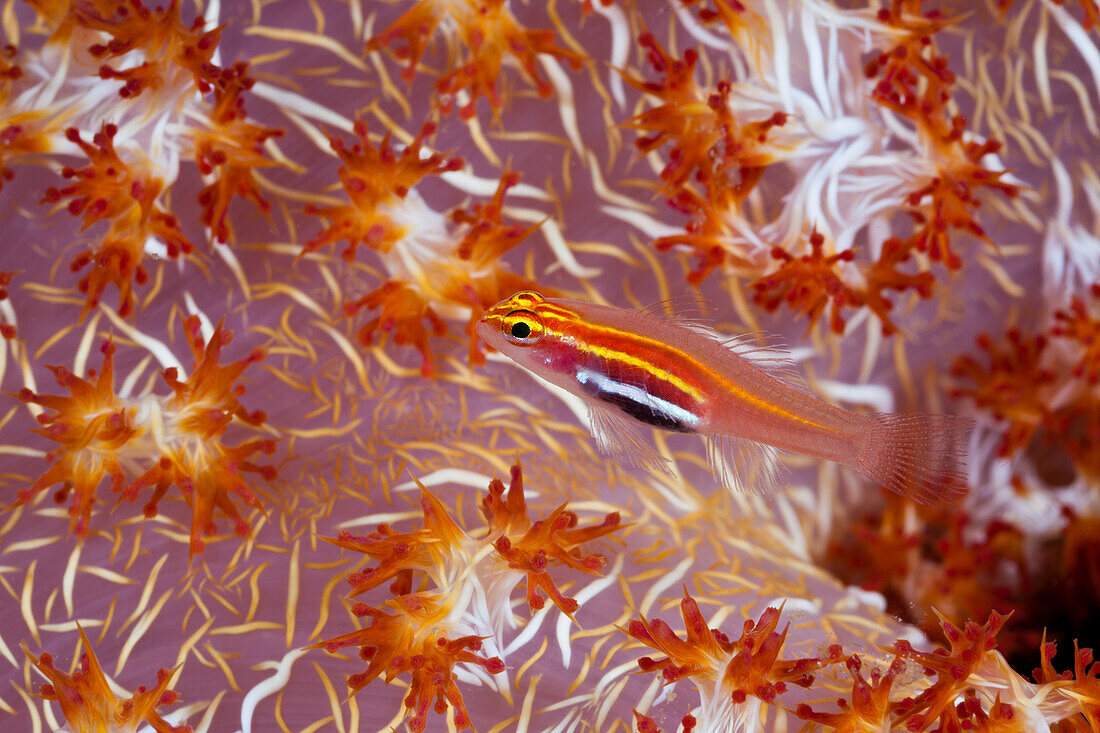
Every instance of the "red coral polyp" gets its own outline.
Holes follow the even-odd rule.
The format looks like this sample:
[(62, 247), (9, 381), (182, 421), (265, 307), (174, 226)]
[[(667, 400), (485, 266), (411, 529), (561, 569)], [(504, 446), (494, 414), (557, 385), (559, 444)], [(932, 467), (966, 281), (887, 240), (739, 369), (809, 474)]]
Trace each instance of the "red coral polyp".
[(1042, 363), (1048, 340), (1045, 335), (1027, 336), (1017, 329), (1010, 329), (1006, 335), (1006, 343), (996, 345), (988, 334), (983, 334), (976, 338), (977, 347), (988, 357), (981, 361), (973, 356), (965, 355), (956, 359), (951, 369), (952, 376), (960, 380), (968, 380), (972, 385), (958, 387), (951, 392), (953, 397), (969, 397), (978, 407), (988, 411), (1008, 426), (998, 448), (998, 455), (1009, 456), (1027, 445), (1051, 412), (1050, 405), (1043, 389), (1054, 380), (1055, 374)]
[(922, 0), (894, 0), (878, 11), (877, 20), (892, 29), (887, 37), (895, 44), (868, 63), (864, 73), (870, 78), (878, 78), (870, 97), (886, 108), (913, 121), (925, 147), (925, 155), (936, 171), (905, 197), (905, 203), (915, 222), (914, 233), (906, 240), (906, 246), (927, 253), (931, 260), (941, 262), (950, 270), (960, 269), (963, 261), (954, 249), (950, 233), (955, 230), (964, 231), (988, 243), (989, 239), (977, 219), (980, 189), (990, 189), (1009, 198), (1018, 195), (1018, 187), (1001, 179), (1008, 172), (990, 170), (981, 163), (984, 157), (999, 152), (1001, 144), (995, 140), (966, 139), (967, 118), (950, 112), (956, 76), (948, 67), (948, 58), (937, 51), (934, 36), (957, 21), (959, 17), (950, 18), (937, 10), (921, 11)]
[[(1094, 386), (1100, 383), (1100, 315), (1094, 315), (1084, 299), (1074, 296), (1067, 308), (1058, 310), (1054, 315), (1055, 324), (1051, 329), (1052, 336), (1074, 341), (1081, 354), (1072, 369), (1073, 376), (1084, 380), (1090, 385)], [(1100, 305), (1100, 284), (1093, 284), (1090, 288), (1090, 294), (1095, 305)]]
[(498, 259), (538, 228), (539, 223), (526, 227), (516, 224), (506, 224), (503, 219), (503, 200), (508, 190), (520, 183), (521, 175), (514, 171), (505, 171), (490, 202), (472, 204), (469, 210), (455, 209), (450, 215), (452, 221), (467, 228), (455, 251), (460, 259), (469, 263), (476, 272), (494, 264)]
[(762, 277), (753, 283), (754, 301), (772, 313), (784, 304), (792, 311), (806, 318), (812, 328), (827, 307), (831, 305), (830, 326), (835, 333), (843, 333), (846, 322), (842, 315), (843, 309), (858, 306), (860, 299), (858, 294), (846, 284), (838, 271), (839, 263), (852, 261), (856, 255), (852, 249), (833, 254), (824, 254), (824, 236), (815, 231), (809, 236), (810, 252), (797, 258), (778, 247), (772, 249), (772, 257), (781, 264), (774, 273)]

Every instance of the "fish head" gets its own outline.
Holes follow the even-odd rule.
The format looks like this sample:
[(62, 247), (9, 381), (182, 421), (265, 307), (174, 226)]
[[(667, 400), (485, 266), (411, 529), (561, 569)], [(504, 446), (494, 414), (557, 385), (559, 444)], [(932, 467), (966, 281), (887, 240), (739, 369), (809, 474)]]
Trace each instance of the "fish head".
[(498, 303), (485, 311), (476, 326), (476, 331), (484, 343), (524, 366), (528, 365), (545, 334), (543, 320), (539, 313), (539, 309), (546, 301), (540, 294), (530, 291), (521, 291)]

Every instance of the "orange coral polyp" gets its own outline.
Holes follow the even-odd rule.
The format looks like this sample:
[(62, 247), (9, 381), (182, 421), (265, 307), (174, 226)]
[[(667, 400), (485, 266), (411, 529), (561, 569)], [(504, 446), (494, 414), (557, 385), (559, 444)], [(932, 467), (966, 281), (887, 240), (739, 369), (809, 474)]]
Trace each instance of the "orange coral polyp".
[[(359, 342), (365, 346), (370, 346), (376, 333), (380, 330), (393, 333), (394, 342), (399, 345), (410, 344), (421, 354), (421, 376), (430, 377), (434, 371), (433, 359), (430, 344), (430, 336), (441, 336), (447, 332), (447, 326), (421, 295), (406, 283), (392, 280), (344, 307), (344, 317), (354, 316), (360, 309), (381, 310), (378, 316), (365, 323), (358, 331)], [(423, 324), (427, 320), (428, 328)]]
[(749, 695), (770, 703), (787, 689), (787, 683), (807, 687), (814, 681), (811, 672), (839, 661), (841, 657), (840, 645), (829, 647), (827, 656), (789, 660), (778, 660), (788, 630), (776, 631), (782, 608), (767, 608), (756, 622), (746, 619), (740, 638), (732, 643), (722, 631), (709, 628), (696, 602), (685, 589), (680, 608), (685, 627), (685, 638), (681, 639), (667, 624), (659, 619), (632, 620), (626, 630), (630, 636), (666, 656), (662, 659), (642, 658), (637, 661), (642, 672), (660, 672), (667, 685), (686, 678), (699, 678), (701, 686), (716, 681), (734, 703), (743, 703)]
[(356, 597), (392, 579), (391, 591), (401, 594), (410, 592), (413, 572), (429, 572), (451, 560), (455, 553), (461, 551), (468, 539), (464, 531), (455, 523), (437, 497), (423, 489), (421, 503), (424, 519), (424, 528), (405, 533), (398, 533), (385, 524), (378, 525), (375, 531), (365, 536), (356, 536), (343, 529), (337, 538), (324, 538), (329, 542), (339, 547), (364, 554), (379, 562), (378, 566), (348, 575), (347, 581), (352, 587), (349, 597)]
[(175, 726), (167, 722), (155, 711), (156, 707), (174, 704), (179, 696), (167, 687), (175, 670), (160, 669), (157, 674), (157, 684), (150, 689), (140, 685), (129, 699), (119, 699), (114, 695), (85, 633), (80, 629), (80, 636), (85, 650), (80, 659), (80, 670), (71, 675), (55, 668), (52, 655), (44, 652), (37, 658), (28, 651), (25, 652), (33, 665), (50, 682), (40, 685), (39, 694), (44, 699), (58, 702), (66, 721), (73, 727), (74, 733), (102, 733), (107, 730), (122, 733), (134, 733), (146, 723), (159, 733), (191, 733), (191, 727), (186, 725)]
[[(70, 395), (41, 395), (24, 388), (18, 398), (51, 410), (38, 418), (44, 428), (34, 431), (59, 444), (46, 458), (53, 463), (32, 485), (19, 491), (15, 505), (23, 504), (45, 489), (60, 483), (59, 501), (72, 492), (70, 529), (79, 536), (85, 536), (98, 487), (107, 476), (119, 500), (136, 501), (144, 488), (155, 487), (143, 510), (147, 516), (155, 516), (157, 504), (172, 484), (179, 487), (192, 510), (191, 555), (203, 551), (202, 533), (213, 533), (213, 515), (216, 508), (232, 520), (238, 536), (248, 536), (250, 528), (231, 499), (236, 495), (247, 506), (263, 510), (258, 497), (240, 473), (257, 473), (269, 481), (275, 478), (275, 467), (250, 462), (254, 453), (272, 454), (276, 448), (273, 439), (258, 439), (227, 447), (219, 440), (234, 417), (253, 426), (266, 420), (262, 411), (248, 413), (238, 400), (244, 389), (235, 383), (245, 368), (263, 358), (262, 350), (225, 366), (218, 364), (222, 349), (232, 338), (219, 324), (208, 344), (203, 342), (198, 316), (191, 316), (184, 326), (197, 365), (191, 377), (181, 383), (172, 368), (161, 373), (174, 394), (164, 397), (147, 396), (136, 400), (118, 398), (113, 386), (113, 344), (103, 346), (104, 361), (95, 382), (79, 378), (63, 367), (51, 367), (57, 381)], [(138, 412), (158, 412), (158, 419), (138, 422)]]
[(114, 147), (113, 140), (118, 130), (115, 125), (104, 123), (90, 143), (83, 140), (78, 129), (69, 127), (65, 136), (80, 147), (91, 163), (80, 169), (65, 166), (62, 176), (75, 182), (60, 188), (52, 186), (47, 189), (41, 203), (57, 203), (69, 198), (68, 210), (71, 215), (82, 217), (82, 231), (102, 220), (110, 220), (109, 229), (100, 246), (77, 255), (69, 268), (76, 273), (91, 263), (93, 269), (79, 282), (79, 289), (88, 295), (81, 319), (98, 304), (107, 285), (113, 282), (119, 289), (119, 314), (126, 317), (133, 311), (133, 283), (143, 284), (148, 277), (142, 265), (146, 241), (152, 236), (164, 242), (169, 258), (192, 252), (192, 244), (182, 233), (175, 218), (161, 209), (156, 202), (163, 189), (163, 182), (147, 170), (144, 162), (124, 163)]
[(460, 259), (469, 263), (473, 269), (479, 271), (494, 264), (499, 258), (509, 251), (539, 227), (538, 223), (526, 227), (516, 224), (505, 224), (503, 220), (503, 200), (508, 191), (520, 182), (521, 176), (518, 172), (506, 170), (502, 175), (497, 188), (489, 202), (472, 204), (469, 210), (457, 209), (450, 214), (452, 222), (468, 227), (455, 251)]
[(892, 707), (890, 695), (894, 681), (905, 668), (904, 662), (896, 657), (884, 674), (877, 668), (872, 669), (869, 680), (861, 674), (862, 661), (857, 655), (851, 655), (844, 661), (853, 681), (850, 701), (843, 698), (837, 698), (838, 712), (817, 712), (808, 704), (798, 704), (794, 713), (801, 719), (822, 724), (841, 733), (854, 733), (884, 730), (888, 728)]
[(907, 640), (896, 640), (892, 650), (898, 658), (912, 660), (923, 666), (927, 674), (936, 676), (936, 681), (915, 698), (904, 701), (898, 708), (899, 716), (894, 722), (894, 726), (905, 725), (911, 730), (920, 730), (940, 717), (946, 710), (950, 710), (973, 670), (980, 664), (986, 653), (996, 648), (996, 636), (1008, 617), (993, 611), (984, 625), (968, 621), (962, 629), (947, 621), (943, 621), (942, 628), (951, 649), (937, 648), (930, 652), (917, 651)]
[(265, 157), (262, 147), (267, 140), (283, 136), (284, 132), (281, 128), (264, 127), (248, 121), (242, 94), (253, 86), (254, 80), (248, 76), (248, 64), (239, 63), (219, 73), (213, 85), (214, 102), (206, 128), (194, 131), (194, 155), (201, 175), (213, 175), (215, 179), (200, 191), (198, 199), (203, 209), (203, 222), (222, 244), (230, 239), (231, 231), (227, 218), (230, 205), (234, 197), (239, 196), (250, 200), (266, 215), (272, 205), (260, 192), (254, 174), (256, 168), (273, 166), (278, 164)]
[(147, 90), (164, 88), (179, 96), (191, 90), (181, 89), (181, 77), (194, 84), (194, 90), (204, 93), (212, 87), (218, 68), (211, 62), (220, 40), (222, 27), (203, 32), (205, 20), (199, 15), (188, 29), (181, 20), (178, 0), (171, 0), (165, 8), (148, 9), (140, 0), (115, 0), (101, 4), (75, 3), (69, 11), (67, 22), (106, 34), (111, 38), (108, 42), (93, 44), (88, 50), (94, 59), (109, 61), (124, 57), (132, 51), (140, 50), (144, 61), (138, 65), (122, 69), (103, 64), (99, 70), (100, 78), (124, 81), (120, 94), (123, 98), (134, 98)]
[(103, 478), (110, 476), (112, 488), (118, 491), (126, 481), (119, 459), (120, 452), (129, 441), (139, 436), (141, 430), (132, 424), (127, 407), (115, 393), (113, 383), (113, 344), (107, 342), (102, 348), (103, 362), (95, 382), (78, 377), (63, 367), (50, 367), (59, 386), (69, 390), (69, 396), (37, 394), (24, 387), (17, 396), (24, 402), (37, 404), (54, 412), (41, 414), (37, 421), (46, 428), (33, 431), (59, 444), (46, 458), (54, 464), (31, 485), (19, 491), (13, 506), (25, 504), (37, 494), (59, 483), (64, 486), (55, 496), (60, 503), (72, 492), (69, 529), (80, 538), (88, 533), (90, 516), (96, 500), (96, 491)]
[(654, 70), (664, 78), (650, 83), (624, 74), (626, 81), (640, 91), (658, 98), (662, 103), (627, 120), (623, 125), (645, 133), (634, 142), (641, 153), (649, 153), (669, 144), (668, 161), (660, 173), (662, 195), (673, 208), (692, 217), (683, 235), (664, 236), (654, 243), (661, 252), (682, 244), (694, 250), (700, 261), (686, 279), (697, 286), (715, 269), (727, 262), (747, 259), (728, 249), (732, 233), (724, 218), (741, 216), (741, 206), (760, 181), (767, 167), (785, 153), (785, 148), (769, 139), (773, 130), (786, 124), (788, 116), (779, 110), (763, 118), (742, 124), (734, 118), (733, 87), (727, 79), (718, 82), (713, 92), (705, 92), (694, 82), (694, 69), (700, 55), (693, 49), (687, 49), (679, 60), (667, 52), (648, 31), (637, 38)]
[[(501, 644), (494, 627), (498, 619), (512, 615), (511, 592), (520, 579), (527, 579), (529, 608), (538, 609), (544, 604), (536, 589), (544, 591), (565, 614), (572, 616), (579, 604), (561, 593), (548, 571), (558, 563), (586, 572), (596, 572), (604, 563), (602, 556), (581, 554), (579, 544), (607, 535), (621, 528), (617, 514), (609, 514), (602, 524), (579, 528), (577, 517), (561, 506), (544, 521), (531, 521), (523, 494), (522, 471), (516, 464), (507, 493), (501, 480), (493, 480), (480, 506), (488, 526), (469, 534), (457, 524), (440, 500), (421, 485), (422, 528), (400, 533), (383, 524), (362, 538), (345, 531), (329, 543), (366, 555), (378, 564), (347, 576), (353, 598), (389, 582), (393, 597), (376, 607), (358, 601), (351, 610), (369, 621), (366, 627), (313, 645), (331, 652), (350, 646), (360, 647), (359, 657), (369, 663), (365, 670), (347, 679), (353, 694), (383, 674), (387, 682), (404, 673), (411, 674), (410, 689), (404, 703), (411, 730), (423, 730), (429, 706), (441, 715), (453, 707), (458, 729), (472, 726), (455, 681), (454, 664), (475, 664), (494, 674), (504, 671), (503, 660), (477, 654), (486, 638)], [(481, 608), (485, 603), (471, 603), (472, 597), (483, 597), (491, 608)]]
[(471, 119), (475, 114), (479, 97), (486, 98), (497, 117), (505, 101), (498, 90), (505, 59), (512, 59), (540, 96), (550, 96), (553, 88), (537, 66), (537, 56), (544, 54), (566, 61), (576, 70), (584, 60), (576, 53), (556, 45), (552, 31), (542, 29), (528, 30), (516, 21), (505, 0), (451, 0), (441, 3), (436, 0), (420, 0), (394, 23), (368, 41), (366, 50), (374, 51), (403, 40), (394, 55), (407, 63), (401, 77), (410, 83), (415, 78), (416, 68), (430, 40), (446, 17), (455, 23), (458, 39), (466, 49), (461, 58), (452, 59), (450, 67), (438, 81), (435, 103), (445, 115), (454, 109), (454, 98), (461, 91), (467, 92), (471, 99), (458, 110), (462, 119)]
[(464, 165), (463, 159), (440, 153), (422, 154), (426, 139), (435, 133), (437, 126), (434, 122), (425, 123), (416, 137), (398, 156), (391, 147), (391, 134), (387, 132), (377, 147), (370, 141), (366, 121), (357, 120), (353, 127), (359, 141), (349, 147), (342, 138), (330, 136), (331, 149), (344, 164), (339, 170), (339, 175), (350, 204), (331, 206), (306, 205), (305, 213), (329, 219), (331, 223), (322, 233), (304, 245), (302, 255), (316, 251), (329, 244), (343, 240), (349, 245), (342, 255), (348, 261), (354, 259), (356, 248), (360, 243), (385, 254), (405, 236), (405, 229), (393, 220), (387, 208), (405, 197), (413, 186), (426, 176), (458, 170)]
[(482, 512), (487, 521), (494, 548), (511, 569), (524, 572), (527, 585), (527, 599), (530, 609), (541, 609), (546, 601), (540, 590), (566, 615), (572, 616), (579, 606), (575, 600), (562, 595), (547, 570), (552, 560), (585, 573), (597, 574), (605, 563), (605, 558), (598, 554), (582, 555), (578, 549), (581, 544), (606, 536), (623, 528), (618, 512), (608, 513), (602, 523), (579, 528), (576, 514), (566, 510), (566, 505), (561, 505), (544, 520), (532, 522), (528, 514), (524, 496), (521, 467), (517, 463), (512, 469), (506, 498), (503, 482), (495, 478), (482, 502)]
[(360, 647), (359, 657), (368, 663), (368, 668), (347, 678), (353, 695), (380, 676), (388, 683), (400, 675), (411, 674), (409, 691), (404, 700), (405, 711), (413, 713), (408, 725), (412, 731), (425, 731), (428, 707), (432, 706), (437, 715), (444, 715), (449, 705), (455, 710), (455, 726), (460, 730), (473, 726), (457, 685), (453, 669), (457, 663), (475, 664), (493, 675), (504, 671), (505, 665), (499, 657), (486, 657), (476, 654), (482, 647), (481, 639), (473, 635), (450, 639), (441, 630), (448, 609), (439, 604), (438, 597), (427, 594), (415, 593), (398, 596), (384, 604), (396, 612), (391, 613), (358, 602), (353, 609), (356, 616), (368, 618), (368, 625), (363, 628), (314, 645), (309, 648), (323, 648), (330, 653), (349, 646)]

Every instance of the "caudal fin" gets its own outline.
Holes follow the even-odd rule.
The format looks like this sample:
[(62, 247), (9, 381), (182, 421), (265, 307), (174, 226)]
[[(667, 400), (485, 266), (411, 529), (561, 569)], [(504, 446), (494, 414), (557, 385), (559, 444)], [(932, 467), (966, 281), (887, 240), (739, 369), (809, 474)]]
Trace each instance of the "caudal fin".
[(923, 504), (948, 504), (965, 494), (967, 487), (964, 462), (967, 439), (974, 422), (968, 418), (950, 415), (877, 413), (869, 416), (866, 438), (858, 457), (851, 465), (863, 475), (897, 493)]

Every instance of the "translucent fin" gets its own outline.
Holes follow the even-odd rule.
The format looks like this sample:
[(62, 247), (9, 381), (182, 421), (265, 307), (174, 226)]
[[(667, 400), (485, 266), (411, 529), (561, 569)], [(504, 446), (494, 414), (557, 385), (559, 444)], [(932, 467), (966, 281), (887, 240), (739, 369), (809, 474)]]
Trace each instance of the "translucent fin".
[(764, 331), (749, 332), (724, 339), (715, 332), (710, 318), (713, 312), (711, 305), (699, 295), (691, 293), (653, 303), (639, 311), (645, 315), (672, 323), (696, 332), (718, 342), (735, 354), (749, 361), (758, 368), (808, 394), (812, 394), (801, 372), (793, 360), (790, 351), (780, 336)]
[(924, 504), (942, 505), (954, 501), (966, 492), (967, 482), (963, 470), (967, 439), (974, 422), (966, 417), (946, 415), (877, 413), (870, 416), (866, 443), (852, 466), (870, 479), (903, 496)]
[(711, 320), (714, 310), (707, 300), (698, 294), (690, 293), (652, 303), (640, 310), (641, 314), (677, 325), (692, 330), (698, 331), (713, 338), (714, 334)]
[(742, 334), (720, 342), (733, 353), (745, 359), (758, 368), (783, 381), (795, 388), (810, 394), (809, 388), (802, 373), (791, 357), (791, 353), (779, 335), (761, 331)]
[(588, 405), (588, 416), (592, 434), (601, 454), (614, 457), (626, 465), (673, 475), (669, 462), (659, 454), (642, 428), (625, 419), (621, 418), (601, 407)]
[(736, 492), (771, 493), (779, 488), (785, 476), (785, 467), (780, 460), (781, 450), (765, 444), (726, 435), (705, 435), (707, 460), (716, 483)]
[(687, 320), (692, 321), (705, 320), (713, 310), (706, 300), (701, 295), (694, 293), (687, 293), (682, 295), (655, 302), (644, 307), (639, 312), (648, 316), (664, 320), (675, 321)]

